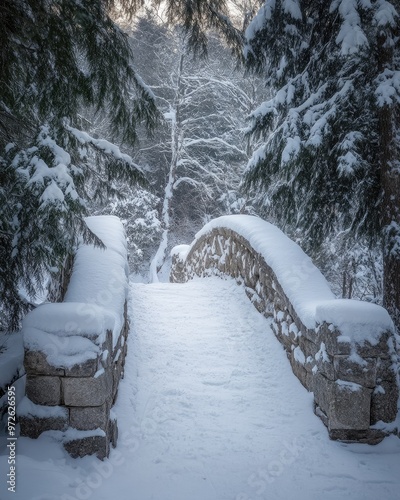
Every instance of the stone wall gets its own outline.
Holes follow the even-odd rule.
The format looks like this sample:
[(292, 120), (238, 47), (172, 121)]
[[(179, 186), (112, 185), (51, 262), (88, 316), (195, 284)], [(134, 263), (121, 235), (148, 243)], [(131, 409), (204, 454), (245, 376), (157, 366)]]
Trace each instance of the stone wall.
[[(111, 409), (117, 398), (119, 382), (123, 375), (127, 346), (128, 324), (125, 307), (125, 321), (117, 342), (113, 348), (112, 330), (106, 330), (105, 335), (99, 335), (95, 339), (93, 335), (83, 336), (98, 345), (96, 356), (74, 365), (66, 367), (61, 361), (58, 365), (49, 363), (45, 352), (39, 347), (37, 351), (32, 347), (26, 348), (24, 362), (26, 373), (26, 397), (18, 407), (18, 412), (21, 429), (21, 435), (36, 438), (44, 431), (53, 430), (61, 431), (60, 438), (68, 452), (74, 457), (95, 453), (101, 460), (109, 455), (110, 443), (115, 447), (117, 439), (117, 423), (112, 414)], [(69, 343), (73, 343), (75, 337), (67, 337), (62, 340), (61, 348), (65, 351)], [(57, 347), (57, 343), (52, 342), (53, 352)]]
[[(352, 442), (377, 443), (385, 436), (384, 423), (392, 422), (397, 415), (398, 387), (396, 377), (397, 359), (394, 347), (393, 330), (382, 331), (377, 336), (379, 340), (358, 342), (342, 332), (333, 324), (325, 321), (317, 322), (315, 328), (307, 328), (300, 319), (272, 269), (261, 254), (254, 249), (247, 239), (237, 232), (226, 227), (214, 227), (198, 238), (191, 247), (179, 246), (172, 253), (172, 266), (170, 278), (171, 282), (185, 282), (194, 276), (229, 275), (244, 285), (248, 297), (262, 314), (272, 319), (272, 327), (275, 334), (284, 347), (294, 373), (306, 389), (314, 392), (315, 412), (327, 427), (331, 438)], [(308, 273), (306, 268), (293, 271), (293, 280), (307, 280)], [(378, 308), (372, 304), (366, 304), (367, 308)]]
[[(104, 233), (110, 232), (112, 241), (108, 250), (85, 245), (78, 249), (71, 280), (67, 294), (69, 302), (43, 304), (25, 316), (23, 330), (25, 351), (24, 364), (26, 372), (26, 396), (17, 408), (21, 431), (21, 435), (36, 438), (44, 431), (50, 431), (63, 442), (65, 449), (74, 457), (81, 457), (88, 454), (96, 454), (101, 460), (108, 456), (111, 445), (116, 446), (118, 431), (112, 408), (117, 398), (119, 381), (123, 376), (127, 346), (128, 326), (126, 297), (127, 283), (127, 258), (122, 225), (117, 218), (104, 218), (90, 221), (92, 231), (100, 224)], [(76, 300), (83, 291), (89, 302), (80, 302)]]

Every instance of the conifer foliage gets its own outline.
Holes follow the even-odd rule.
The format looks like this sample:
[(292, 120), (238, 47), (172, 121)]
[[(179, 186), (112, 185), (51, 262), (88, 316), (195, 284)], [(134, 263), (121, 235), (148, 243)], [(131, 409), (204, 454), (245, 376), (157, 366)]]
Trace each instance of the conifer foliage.
[(80, 130), (83, 124), (82, 111), (89, 107), (108, 115), (115, 138), (120, 142), (133, 143), (136, 137), (136, 124), (143, 121), (150, 128), (158, 117), (152, 94), (142, 82), (132, 66), (131, 51), (126, 37), (112, 21), (108, 12), (111, 2), (76, 0), (5, 0), (0, 6), (1, 69), (0, 80), (0, 161), (1, 165), (0, 194), (0, 290), (4, 326), (15, 328), (33, 296), (47, 285), (47, 277), (60, 271), (66, 257), (82, 239), (96, 241), (84, 223), (88, 201), (104, 198), (115, 192), (114, 179), (130, 182), (141, 180), (143, 176), (127, 155), (123, 155), (117, 146), (106, 141), (91, 137)]
[[(400, 263), (399, 161), (400, 141), (399, 109), (400, 103), (400, 11), (398, 2), (381, 0), (267, 0), (246, 30), (245, 58), (249, 67), (264, 75), (271, 92), (271, 97), (252, 113), (249, 133), (264, 138), (264, 143), (253, 155), (246, 173), (246, 184), (262, 193), (264, 212), (275, 218), (283, 228), (293, 233), (296, 228), (306, 249), (319, 247), (330, 235), (342, 232), (353, 238), (366, 234), (371, 244), (385, 236), (384, 256)], [(384, 295), (385, 304), (400, 327), (400, 297), (399, 268), (394, 265), (390, 269), (386, 266)]]

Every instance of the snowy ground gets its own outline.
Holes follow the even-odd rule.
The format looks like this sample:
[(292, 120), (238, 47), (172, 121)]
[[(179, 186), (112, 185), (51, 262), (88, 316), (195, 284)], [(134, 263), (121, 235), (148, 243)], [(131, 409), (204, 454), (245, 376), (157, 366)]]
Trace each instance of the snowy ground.
[(125, 377), (121, 383), (116, 408), (120, 432), (118, 446), (104, 463), (92, 457), (73, 460), (50, 435), (42, 435), (38, 440), (18, 439), (17, 494), (6, 493), (7, 457), (0, 455), (0, 499), (31, 500), (109, 500), (114, 497), (123, 500), (281, 500), (396, 499), (400, 494), (400, 440), (392, 436), (377, 446), (340, 444), (329, 440), (323, 424), (312, 412), (312, 398), (293, 375), (282, 348), (271, 332), (267, 321), (258, 314), (241, 289), (230, 280), (224, 281), (214, 278), (183, 284), (132, 284), (131, 314), (134, 320), (131, 331)]

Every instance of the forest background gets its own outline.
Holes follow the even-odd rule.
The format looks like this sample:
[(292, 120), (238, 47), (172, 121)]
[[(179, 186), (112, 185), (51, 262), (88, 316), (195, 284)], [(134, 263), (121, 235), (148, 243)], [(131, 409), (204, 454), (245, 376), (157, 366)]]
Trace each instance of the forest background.
[(306, 0), (242, 0), (97, 1), (5, 0), (0, 7), (1, 76), (0, 117), (0, 256), (1, 330), (17, 329), (24, 314), (43, 300), (62, 300), (63, 273), (77, 246), (83, 241), (101, 244), (83, 222), (88, 214), (116, 214), (124, 221), (129, 240), (131, 271), (144, 280), (158, 280), (171, 248), (178, 243), (189, 243), (206, 221), (223, 214), (244, 213), (259, 215), (276, 224), (305, 249), (325, 275), (338, 297), (356, 298), (384, 304), (399, 327), (400, 281), (399, 155), (400, 147), (400, 57), (399, 6), (397, 0)]

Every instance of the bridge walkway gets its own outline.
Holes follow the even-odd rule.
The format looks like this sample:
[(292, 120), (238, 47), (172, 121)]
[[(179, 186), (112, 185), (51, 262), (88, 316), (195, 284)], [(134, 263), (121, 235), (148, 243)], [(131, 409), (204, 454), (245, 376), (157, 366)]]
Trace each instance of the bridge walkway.
[(182, 284), (132, 284), (131, 317), (132, 321), (125, 377), (121, 384), (116, 410), (118, 417), (120, 436), (117, 450), (124, 458), (119, 472), (131, 481), (137, 500), (211, 500), (298, 499), (300, 491), (308, 500), (345, 498), (358, 499), (395, 498), (400, 482), (394, 471), (393, 452), (399, 459), (398, 439), (389, 438), (378, 446), (352, 445), (329, 441), (326, 430), (321, 422), (313, 413), (312, 398), (293, 374), (283, 349), (272, 333), (269, 322), (256, 311), (241, 288), (230, 279), (209, 278)]

